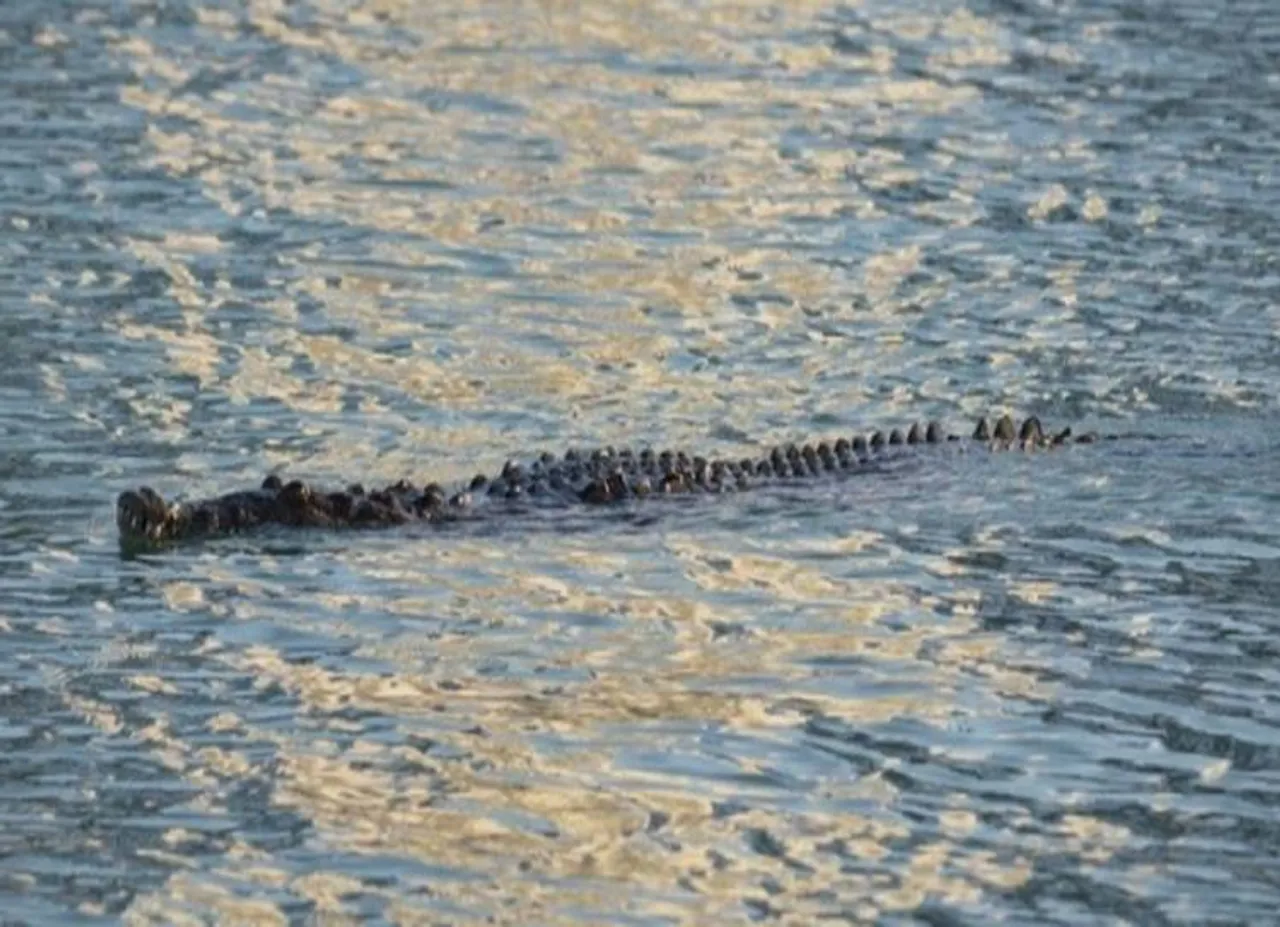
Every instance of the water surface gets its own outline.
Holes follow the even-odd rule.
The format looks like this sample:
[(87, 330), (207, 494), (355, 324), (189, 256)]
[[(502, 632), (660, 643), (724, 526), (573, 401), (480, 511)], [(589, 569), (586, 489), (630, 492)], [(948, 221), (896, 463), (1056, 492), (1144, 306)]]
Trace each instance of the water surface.
[[(1280, 620), (1277, 325), (1280, 320), (1280, 14), (1268, 3), (666, 3), (146, 2), (55, 5), (18, 0), (0, 8), (0, 909), (13, 923), (782, 924), (1255, 924), (1280, 905)], [(241, 538), (127, 560), (117, 549), (111, 500), (141, 482), (181, 497), (228, 491), (277, 471), (323, 482), (461, 478), (546, 447), (656, 443), (742, 456), (783, 441), (938, 418), (953, 426), (1004, 410), (1138, 438), (1052, 455), (953, 458), (803, 493), (702, 501), (637, 520), (612, 511), (520, 526)]]

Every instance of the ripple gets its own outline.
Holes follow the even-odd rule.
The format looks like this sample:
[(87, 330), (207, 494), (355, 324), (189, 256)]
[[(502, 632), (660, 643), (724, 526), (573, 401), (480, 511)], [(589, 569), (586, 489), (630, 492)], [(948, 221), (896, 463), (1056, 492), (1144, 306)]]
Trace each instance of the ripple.
[[(0, 436), (0, 703), (0, 888), (15, 919), (557, 923), (934, 922), (1264, 922), (1275, 908), (1277, 758), (1275, 402), (1277, 86), (1267, 75), (1277, 22), (1266, 3), (1160, 7), (790, 3), (528, 5), (271, 2), (52, 10), (20, 0), (0, 13)], [(432, 530), (246, 537), (125, 560), (118, 554), (110, 500), (127, 485), (194, 497), (257, 482), (269, 471), (327, 482), (452, 479), (548, 448), (652, 443), (744, 456), (783, 442), (939, 417), (953, 424), (1007, 410), (1125, 438), (1049, 455), (941, 455), (818, 487)]]

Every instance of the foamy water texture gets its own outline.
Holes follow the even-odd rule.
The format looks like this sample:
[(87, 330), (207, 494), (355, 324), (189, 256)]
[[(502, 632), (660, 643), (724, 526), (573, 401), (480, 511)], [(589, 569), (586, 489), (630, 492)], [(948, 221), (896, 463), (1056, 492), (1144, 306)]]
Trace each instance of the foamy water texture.
[[(345, 0), (57, 4), (10, 0), (0, 7), (0, 909), (4, 923), (527, 925), (1268, 923), (1280, 904), (1280, 535), (1280, 352), (1280, 11), (1274, 3), (732, 2), (467, 3)], [(1051, 454), (937, 456), (912, 467), (809, 488), (443, 529), (270, 533), (125, 558), (115, 542), (114, 494), (143, 483), (182, 498), (245, 488), (271, 471), (323, 483), (455, 480), (547, 448), (654, 444), (743, 457), (782, 442), (939, 418), (953, 427), (1002, 410), (1138, 438)]]

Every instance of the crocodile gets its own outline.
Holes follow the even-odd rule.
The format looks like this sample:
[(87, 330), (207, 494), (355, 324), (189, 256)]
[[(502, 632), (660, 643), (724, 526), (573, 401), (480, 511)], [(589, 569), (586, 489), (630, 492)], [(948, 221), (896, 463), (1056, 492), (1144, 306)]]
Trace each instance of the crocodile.
[(269, 526), (328, 528), (374, 528), (418, 522), (439, 523), (478, 517), (494, 506), (502, 511), (577, 505), (606, 505), (653, 496), (746, 491), (759, 486), (811, 482), (871, 470), (930, 445), (993, 450), (1044, 450), (1099, 440), (1097, 433), (1075, 435), (1069, 427), (1055, 433), (1046, 432), (1034, 415), (1018, 424), (1007, 414), (990, 423), (981, 418), (968, 438), (947, 432), (938, 421), (811, 443), (777, 445), (761, 456), (737, 459), (704, 457), (674, 450), (596, 448), (592, 450), (570, 450), (559, 457), (546, 452), (528, 462), (509, 460), (496, 477), (481, 475), (447, 489), (437, 482), (419, 486), (407, 480), (368, 490), (356, 483), (340, 490), (328, 490), (269, 474), (258, 488), (188, 502), (169, 502), (149, 486), (123, 492), (117, 498), (116, 519), (122, 544), (151, 546), (187, 540), (215, 538)]

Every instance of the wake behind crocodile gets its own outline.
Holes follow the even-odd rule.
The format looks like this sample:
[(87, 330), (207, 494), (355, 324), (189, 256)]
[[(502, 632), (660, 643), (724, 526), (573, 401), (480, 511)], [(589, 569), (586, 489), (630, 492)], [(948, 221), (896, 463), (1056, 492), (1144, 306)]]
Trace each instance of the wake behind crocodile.
[(450, 489), (433, 482), (420, 486), (406, 479), (374, 490), (355, 484), (333, 491), (270, 474), (259, 487), (198, 500), (169, 502), (149, 486), (122, 492), (117, 499), (116, 518), (122, 545), (128, 548), (157, 546), (182, 541), (215, 538), (271, 527), (336, 529), (388, 527), (413, 523), (446, 524), (527, 513), (644, 502), (656, 497), (685, 497), (806, 487), (824, 481), (892, 471), (896, 466), (948, 451), (1041, 451), (1097, 441), (1096, 433), (1074, 435), (1070, 428), (1047, 433), (1034, 415), (1018, 424), (1005, 414), (992, 425), (982, 418), (967, 437), (947, 432), (938, 422), (808, 443), (779, 445), (757, 457), (706, 457), (677, 450), (599, 448), (568, 451), (561, 457), (546, 452), (528, 461), (509, 460), (496, 477), (480, 474)]

